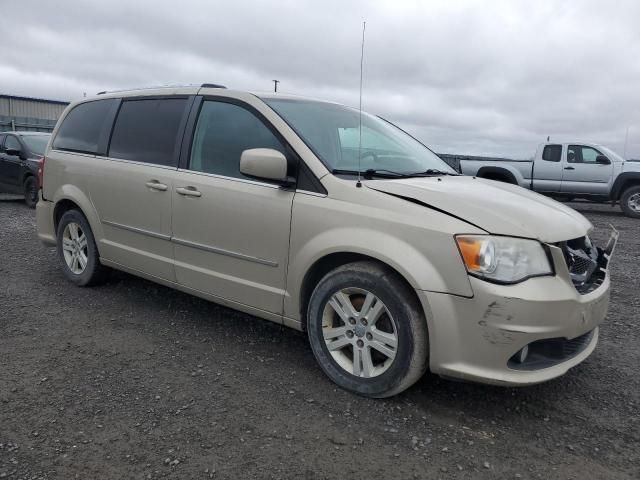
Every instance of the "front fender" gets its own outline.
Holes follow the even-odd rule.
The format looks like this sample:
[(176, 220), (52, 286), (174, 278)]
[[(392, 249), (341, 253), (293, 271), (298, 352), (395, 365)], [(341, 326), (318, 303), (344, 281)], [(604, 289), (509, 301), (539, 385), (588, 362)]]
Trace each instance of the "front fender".
[[(473, 295), (467, 274), (452, 237), (444, 234), (437, 241), (441, 246), (436, 263), (410, 243), (395, 235), (387, 232), (354, 226), (355, 227), (339, 227), (326, 230), (311, 238), (303, 245), (291, 252), (287, 283), (287, 296), (285, 300), (285, 316), (298, 320), (301, 306), (300, 289), (306, 275), (315, 264), (331, 254), (340, 253), (349, 253), (367, 256), (386, 264), (398, 272), (415, 289), (450, 293), (469, 297)], [(443, 247), (450, 244), (450, 248)]]

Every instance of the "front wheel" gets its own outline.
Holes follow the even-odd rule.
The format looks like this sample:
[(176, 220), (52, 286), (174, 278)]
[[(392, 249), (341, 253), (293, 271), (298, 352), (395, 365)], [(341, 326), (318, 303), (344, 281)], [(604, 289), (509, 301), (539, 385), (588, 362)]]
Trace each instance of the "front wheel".
[(32, 176), (28, 176), (24, 183), (23, 187), (25, 202), (29, 208), (35, 208), (38, 200), (38, 190), (36, 178)]
[(99, 255), (93, 234), (88, 222), (82, 213), (77, 210), (69, 210), (62, 215), (57, 230), (57, 250), (65, 276), (73, 283), (79, 286), (89, 286), (101, 283), (106, 279), (108, 271), (99, 261)]
[(339, 386), (361, 395), (378, 398), (391, 396), (405, 390), (418, 380), (427, 369), (428, 353), (428, 339), (426, 322), (419, 303), (414, 294), (396, 272), (375, 262), (355, 262), (338, 268), (325, 276), (313, 292), (308, 309), (308, 334), (313, 352), (323, 371)]
[(628, 188), (622, 193), (620, 200), (620, 205), (623, 212), (626, 216), (634, 218), (640, 218), (640, 185), (636, 185)]

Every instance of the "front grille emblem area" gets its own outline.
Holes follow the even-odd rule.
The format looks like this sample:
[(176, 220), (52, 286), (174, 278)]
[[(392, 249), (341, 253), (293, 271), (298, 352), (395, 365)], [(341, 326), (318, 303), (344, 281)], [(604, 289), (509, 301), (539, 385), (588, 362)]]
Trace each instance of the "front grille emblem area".
[(570, 274), (574, 283), (581, 284), (586, 283), (598, 267), (598, 253), (596, 249), (591, 248), (588, 254), (584, 249), (574, 249), (568, 246), (567, 247), (567, 260)]
[(557, 245), (562, 249), (572, 282), (579, 293), (584, 294), (589, 293), (597, 288), (604, 281), (605, 275), (604, 269), (607, 263), (607, 258), (604, 251), (593, 244), (589, 237), (586, 236), (561, 243)]

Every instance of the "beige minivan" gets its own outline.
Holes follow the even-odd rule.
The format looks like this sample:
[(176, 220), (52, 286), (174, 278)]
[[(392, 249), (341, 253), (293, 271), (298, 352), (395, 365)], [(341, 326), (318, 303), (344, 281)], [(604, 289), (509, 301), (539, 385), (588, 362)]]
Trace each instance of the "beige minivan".
[(345, 389), (370, 397), (385, 397), (404, 391), (427, 371), (446, 377), (503, 385), (527, 385), (558, 377), (588, 357), (598, 342), (598, 327), (607, 313), (610, 285), (607, 267), (617, 238), (615, 231), (604, 248), (594, 247), (588, 236), (593, 226), (581, 215), (560, 203), (513, 185), (459, 175), (429, 149), (387, 120), (337, 104), (277, 94), (252, 94), (209, 84), (196, 87), (172, 87), (100, 94), (70, 105), (57, 123), (41, 169), (41, 191), (37, 209), (38, 236), (45, 244), (56, 246), (66, 278), (81, 287), (99, 283), (112, 267), (308, 333), (312, 351), (328, 377)]

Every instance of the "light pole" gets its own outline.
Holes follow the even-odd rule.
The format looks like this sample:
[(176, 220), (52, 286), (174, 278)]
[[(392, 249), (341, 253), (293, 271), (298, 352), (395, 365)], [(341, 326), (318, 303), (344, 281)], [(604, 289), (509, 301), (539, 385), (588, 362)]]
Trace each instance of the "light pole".
[(276, 79), (272, 80), (274, 83), (274, 92), (277, 92), (277, 87), (280, 82), (279, 80), (274, 80)]

